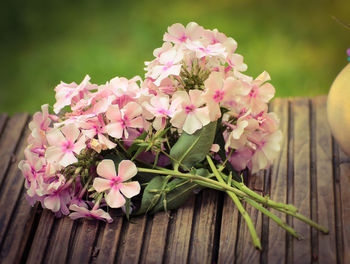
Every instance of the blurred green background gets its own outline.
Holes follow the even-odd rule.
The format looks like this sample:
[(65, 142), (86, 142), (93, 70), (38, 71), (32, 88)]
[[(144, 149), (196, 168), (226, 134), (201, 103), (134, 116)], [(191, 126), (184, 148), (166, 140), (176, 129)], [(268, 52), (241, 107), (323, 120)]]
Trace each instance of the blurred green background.
[(87, 73), (92, 77), (92, 82), (101, 84), (116, 76), (124, 76), (129, 78), (135, 75), (144, 75), (144, 61), (153, 59), (152, 51), (162, 44), (162, 37), (168, 26), (177, 22), (186, 24), (192, 20), (209, 29), (217, 28), (238, 42), (237, 52), (243, 55), (248, 66), (248, 74), (256, 76), (265, 69), (269, 72), (277, 91), (277, 96), (311, 96), (327, 93), (336, 75), (346, 64), (346, 50), (350, 45), (350, 32), (336, 22), (331, 16), (337, 17), (350, 24), (350, 1), (260, 1), (256, 0), (236, 1), (222, 0), (208, 1), (189, 0), (137, 1), (100, 1), (34, 0), (28, 1), (8, 0), (2, 3), (0, 13), (0, 26), (1, 30), (0, 53), (1, 66), (0, 71), (1, 85), (0, 112), (33, 112), (39, 110), (42, 103), (54, 103), (54, 87), (61, 81), (79, 83)]

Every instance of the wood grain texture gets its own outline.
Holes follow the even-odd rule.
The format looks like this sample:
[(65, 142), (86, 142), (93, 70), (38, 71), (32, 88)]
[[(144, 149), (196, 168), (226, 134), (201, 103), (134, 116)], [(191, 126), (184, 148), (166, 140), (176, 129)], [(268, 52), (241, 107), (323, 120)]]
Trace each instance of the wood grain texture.
[(100, 238), (97, 243), (95, 249), (97, 256), (93, 258), (92, 263), (99, 263), (103, 264), (108, 263), (113, 263), (116, 256), (116, 253), (118, 249), (118, 245), (120, 240), (120, 236), (122, 229), (123, 221), (123, 217), (119, 216), (117, 217), (115, 214), (111, 213), (111, 217), (114, 219), (112, 223), (108, 224), (104, 224), (103, 231), (100, 232)]
[(0, 138), (1, 136), (1, 135), (5, 127), (6, 123), (8, 119), (8, 115), (4, 113), (1, 113), (0, 116)]
[(315, 126), (312, 128), (313, 134), (311, 135), (314, 139), (316, 144), (315, 147), (316, 185), (317, 189), (316, 198), (316, 205), (314, 209), (316, 213), (317, 217), (316, 221), (329, 228), (329, 233), (327, 236), (317, 232), (318, 240), (318, 245), (313, 246), (318, 247), (317, 258), (319, 263), (336, 263), (337, 259), (336, 250), (335, 216), (335, 211), (330, 209), (334, 207), (334, 188), (333, 179), (332, 156), (332, 138), (329, 126), (325, 119), (326, 115), (326, 97), (319, 97), (312, 100), (312, 119), (315, 121), (311, 123)]
[[(254, 264), (255, 263), (260, 263), (260, 251), (256, 250), (253, 245), (251, 236), (247, 224), (242, 217), (238, 241), (238, 245), (236, 251), (237, 263), (241, 263), (245, 262)], [(250, 216), (256, 230), (258, 236), (261, 241), (262, 225), (262, 216), (261, 212), (256, 209), (248, 204), (245, 204), (246, 211)], [(264, 189), (264, 171), (260, 171), (260, 172), (254, 175), (249, 175), (249, 180), (248, 187), (256, 192), (261, 195)], [(263, 248), (266, 245), (262, 245)]]
[[(275, 98), (272, 104), (272, 111), (276, 113), (280, 120), (280, 129), (282, 130), (283, 136), (281, 144), (281, 150), (277, 159), (273, 163), (271, 168), (270, 191), (270, 198), (275, 201), (286, 203), (287, 201), (287, 185), (288, 163), (288, 150), (289, 134), (288, 130), (289, 114), (288, 99)], [(286, 255), (286, 232), (282, 229), (273, 221), (269, 220), (268, 243), (268, 249), (267, 257), (268, 263), (284, 263)], [(286, 215), (272, 209), (272, 211), (284, 221), (286, 221)]]
[(168, 226), (170, 218), (167, 213), (163, 211), (156, 214), (153, 217), (150, 229), (150, 232), (146, 238), (145, 236), (145, 242), (143, 246), (143, 253), (141, 258), (140, 263), (162, 263), (166, 243)]
[(31, 246), (29, 254), (26, 262), (31, 264), (41, 263), (44, 258), (47, 245), (48, 245), (49, 240), (55, 217), (53, 213), (49, 210), (44, 210), (40, 218), (40, 221), (32, 243), (31, 242)]
[(235, 259), (235, 251), (238, 233), (239, 231), (239, 212), (231, 198), (227, 195), (224, 195), (224, 202), (222, 212), (221, 225), (219, 246), (218, 259), (218, 264), (230, 263), (234, 263)]
[(133, 217), (129, 222), (126, 223), (125, 228), (125, 232), (120, 242), (119, 249), (117, 255), (117, 263), (138, 263), (140, 258), (141, 249), (143, 244), (143, 238), (147, 220), (147, 215), (143, 216)]
[[(1, 187), (8, 169), (10, 165), (16, 161), (15, 152), (18, 142), (24, 138), (22, 135), (23, 129), (27, 122), (29, 115), (24, 113), (25, 114), (17, 114), (11, 117), (7, 122), (5, 129), (4, 129), (0, 138), (0, 187)], [(3, 191), (1, 190), (4, 188), (0, 188), (0, 195)]]
[(99, 223), (97, 220), (84, 219), (81, 225), (80, 224), (78, 229), (73, 243), (72, 248), (70, 248), (71, 252), (68, 261), (70, 263), (88, 263), (92, 255), (95, 240), (98, 229)]
[(12, 264), (17, 263), (21, 263), (21, 258), (25, 251), (27, 245), (33, 242), (28, 240), (32, 231), (34, 222), (37, 212), (37, 205), (31, 207), (27, 201), (24, 196), (26, 190), (22, 190), (22, 193), (12, 217), (12, 221), (9, 224), (5, 239), (2, 245), (0, 255), (0, 263), (10, 263)]
[(344, 152), (340, 150), (339, 153), (339, 157), (340, 187), (341, 217), (341, 221), (342, 231), (341, 229), (342, 237), (342, 250), (341, 263), (350, 263), (350, 224), (349, 226), (350, 220), (350, 179), (350, 159)]
[[(24, 178), (21, 172), (18, 168), (18, 164), (20, 160), (24, 158), (23, 152), (26, 145), (26, 139), (30, 130), (26, 129), (24, 134), (19, 143), (18, 148), (12, 159), (11, 164), (8, 171), (3, 183), (1, 190), (0, 197), (0, 204), (2, 211), (0, 215), (0, 244), (4, 239), (5, 235), (8, 229), (9, 224), (11, 220), (11, 217), (15, 208), (23, 187)], [(19, 121), (17, 117), (13, 119), (18, 121), (17, 127), (18, 130), (23, 128), (27, 119), (27, 115), (24, 116)], [(10, 158), (6, 159), (10, 162)], [(2, 144), (1, 149), (4, 148)], [(22, 123), (19, 122), (22, 121)]]
[(213, 255), (214, 241), (218, 202), (218, 192), (214, 190), (207, 189), (202, 191), (201, 196), (201, 203), (199, 208), (195, 208), (196, 212), (195, 211), (196, 216), (193, 229), (190, 248), (189, 263), (213, 263)]
[(48, 263), (52, 264), (57, 263), (57, 264), (62, 263), (66, 263), (68, 257), (68, 253), (70, 249), (70, 240), (74, 235), (74, 231), (73, 227), (75, 222), (68, 217), (64, 217), (55, 221), (52, 233), (51, 238), (49, 242), (44, 261), (44, 263)]
[(189, 250), (191, 233), (193, 221), (193, 216), (195, 200), (193, 195), (182, 207), (175, 211), (169, 224), (169, 229), (168, 240), (164, 258), (164, 262), (169, 264), (173, 263), (175, 264), (182, 263), (186, 263), (187, 261)]
[[(294, 205), (298, 208), (300, 213), (307, 217), (310, 217), (310, 141), (310, 113), (309, 100), (300, 98), (292, 102), (294, 129), (294, 185), (292, 188), (294, 192)], [(312, 258), (311, 253), (310, 226), (296, 219), (293, 219), (293, 226), (296, 231), (303, 236), (304, 239), (300, 241), (293, 241), (293, 252), (292, 259), (293, 263), (301, 263), (307, 261), (311, 262)]]

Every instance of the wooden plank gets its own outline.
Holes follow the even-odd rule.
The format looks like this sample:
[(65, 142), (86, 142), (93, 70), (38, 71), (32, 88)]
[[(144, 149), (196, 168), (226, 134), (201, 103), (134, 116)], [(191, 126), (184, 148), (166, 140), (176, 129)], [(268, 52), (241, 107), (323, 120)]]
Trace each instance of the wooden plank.
[(74, 221), (68, 217), (64, 217), (60, 219), (57, 219), (54, 223), (52, 234), (47, 250), (44, 261), (44, 263), (67, 263), (68, 254), (70, 249), (70, 242), (74, 234)]
[(339, 176), (340, 184), (339, 182), (340, 188), (341, 209), (342, 237), (342, 250), (341, 263), (350, 263), (350, 224), (349, 226), (350, 218), (350, 163), (350, 159), (344, 152), (340, 150), (339, 153), (339, 170), (340, 174)]
[(189, 250), (191, 233), (193, 221), (194, 208), (195, 202), (194, 195), (184, 205), (174, 212), (174, 215), (169, 224), (169, 228), (168, 241), (165, 253), (164, 259), (164, 263), (170, 264), (172, 263), (176, 264), (181, 263), (186, 263), (187, 261)]
[(117, 254), (117, 263), (138, 263), (140, 256), (142, 246), (143, 242), (143, 237), (146, 225), (147, 220), (147, 216), (145, 214), (144, 216), (140, 216), (132, 218), (126, 225), (125, 229), (125, 233), (123, 237), (121, 242), (120, 249)]
[(222, 213), (221, 224), (220, 237), (218, 257), (218, 264), (230, 263), (234, 263), (235, 259), (235, 251), (237, 239), (238, 230), (239, 226), (239, 212), (231, 198), (227, 195), (224, 196), (224, 201)]
[(204, 189), (201, 194), (202, 198), (200, 207), (197, 213), (195, 220), (190, 247), (189, 263), (213, 263), (213, 254), (215, 230), (216, 220), (217, 216), (218, 198), (218, 191), (210, 189)]
[(0, 263), (9, 263), (13, 264), (16, 263), (20, 263), (28, 242), (31, 232), (33, 228), (34, 220), (36, 218), (37, 210), (37, 206), (31, 207), (27, 201), (24, 196), (26, 190), (22, 190), (21, 196), (11, 221), (9, 225), (7, 233), (3, 244), (1, 248), (0, 257)]
[[(275, 201), (286, 203), (287, 201), (287, 185), (288, 163), (288, 154), (289, 134), (288, 130), (289, 114), (288, 99), (275, 98), (272, 104), (272, 110), (276, 113), (280, 120), (280, 128), (283, 134), (283, 138), (281, 144), (281, 150), (279, 156), (273, 163), (271, 168), (270, 191), (270, 198)], [(286, 232), (274, 222), (269, 220), (268, 245), (268, 250), (267, 257), (268, 263), (284, 263), (286, 254)], [(280, 217), (284, 221), (286, 221), (286, 215), (274, 210), (273, 213)]]
[(145, 238), (146, 243), (143, 248), (143, 252), (140, 263), (162, 263), (166, 243), (167, 233), (169, 221), (169, 217), (168, 213), (163, 211), (158, 213), (153, 216), (149, 238)]
[(335, 211), (329, 209), (334, 207), (334, 192), (333, 179), (332, 156), (332, 139), (330, 130), (328, 124), (325, 120), (326, 112), (326, 102), (327, 98), (325, 97), (317, 97), (312, 100), (312, 117), (314, 120), (314, 127), (312, 136), (316, 141), (316, 167), (317, 201), (317, 207), (313, 209), (317, 212), (317, 220), (320, 224), (329, 228), (329, 235), (323, 235), (318, 232), (318, 253), (317, 257), (319, 263), (336, 263), (337, 259), (336, 253), (335, 220)]
[[(22, 132), (25, 125), (28, 119), (28, 114), (16, 114), (7, 121), (7, 124), (1, 136), (0, 141), (0, 187), (4, 180), (7, 171), (9, 166), (14, 162), (15, 154), (14, 154), (17, 145), (20, 140), (23, 140)], [(2, 190), (3, 188), (0, 188), (0, 196), (3, 191)]]
[(32, 240), (30, 251), (26, 263), (31, 263), (35, 264), (37, 263), (41, 263), (43, 259), (46, 252), (46, 248), (48, 244), (52, 228), (55, 218), (54, 214), (52, 211), (48, 210), (45, 209), (42, 214), (40, 218), (40, 221), (36, 231), (35, 234), (33, 241)]
[[(0, 245), (3, 241), (6, 233), (11, 219), (11, 216), (15, 208), (17, 202), (21, 193), (24, 181), (24, 178), (21, 172), (18, 168), (18, 161), (24, 158), (23, 152), (26, 145), (26, 138), (29, 134), (29, 130), (27, 128), (26, 131), (21, 138), (19, 145), (13, 160), (16, 163), (12, 163), (2, 186), (2, 191), (0, 194), (0, 205), (2, 209), (0, 216)], [(18, 121), (17, 129), (19, 130), (22, 129), (27, 119), (23, 117), (22, 119), (15, 118), (13, 119)], [(28, 117), (27, 115), (24, 116)], [(2, 158), (5, 159), (5, 157)]]
[[(310, 122), (309, 118), (310, 116), (309, 99), (299, 98), (292, 101), (292, 103), (294, 126), (294, 186), (287, 186), (294, 191), (294, 205), (298, 208), (300, 213), (307, 217), (310, 217)], [(310, 230), (310, 226), (295, 219), (293, 219), (293, 226), (295, 230), (303, 236), (304, 240), (293, 243), (293, 250), (292, 261), (295, 263), (299, 263), (312, 260), (311, 251)]]
[(97, 255), (92, 262), (95, 263), (99, 263), (103, 264), (108, 263), (113, 263), (116, 256), (117, 251), (121, 233), (123, 221), (123, 217), (117, 217), (114, 213), (115, 209), (111, 213), (111, 217), (113, 218), (113, 222), (109, 224), (105, 224), (104, 230), (100, 234), (101, 239), (97, 243), (96, 247), (95, 247)]
[(0, 116), (0, 137), (5, 127), (6, 121), (7, 123), (8, 115), (4, 113), (1, 113)]
[(97, 232), (98, 231), (99, 221), (97, 220), (84, 219), (82, 223), (83, 224), (79, 223), (78, 230), (71, 249), (71, 255), (68, 261), (70, 263), (88, 263), (90, 260), (92, 254)]
[[(248, 228), (243, 218), (241, 218), (241, 223), (239, 235), (238, 240), (238, 245), (236, 251), (237, 263), (260, 263), (260, 251), (256, 250), (253, 245), (251, 236)], [(248, 204), (246, 204), (245, 208), (251, 219), (255, 227), (258, 237), (261, 238), (262, 228), (262, 213)], [(248, 187), (253, 190), (254, 190), (261, 195), (263, 191), (264, 187), (264, 171), (260, 171), (255, 175), (249, 175), (249, 182)], [(262, 247), (266, 247), (263, 244)]]

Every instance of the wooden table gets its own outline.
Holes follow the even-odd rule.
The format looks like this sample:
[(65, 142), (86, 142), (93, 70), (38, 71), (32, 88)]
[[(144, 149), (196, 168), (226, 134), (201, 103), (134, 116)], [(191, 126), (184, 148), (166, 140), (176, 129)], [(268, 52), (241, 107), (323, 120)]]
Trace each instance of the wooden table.
[(5, 114), (0, 114), (0, 263), (89, 263), (197, 263), (350, 263), (350, 161), (339, 148), (331, 136), (326, 119), (326, 97), (322, 96), (314, 98), (275, 99), (270, 107), (280, 117), (284, 138), (280, 155), (271, 168), (251, 178), (249, 185), (257, 191), (267, 194), (274, 200), (291, 203), (298, 207), (301, 213), (330, 228), (330, 235), (323, 235), (297, 220), (280, 215), (284, 219), (303, 235), (304, 240), (300, 241), (295, 240), (273, 222), (250, 206), (246, 206), (262, 241), (263, 251), (258, 251), (253, 248), (247, 227), (230, 199), (222, 193), (210, 190), (206, 190), (195, 196), (177, 211), (172, 211), (170, 218), (164, 213), (159, 213), (153, 216), (136, 217), (129, 222), (121, 217), (116, 217), (112, 224), (90, 220), (73, 221), (68, 218), (56, 219), (50, 211), (43, 210), (38, 206), (31, 207), (24, 198), (25, 190), (23, 186), (24, 179), (17, 167), (18, 161), (22, 159), (28, 133), (27, 125), (29, 120), (29, 114), (19, 114), (9, 117)]

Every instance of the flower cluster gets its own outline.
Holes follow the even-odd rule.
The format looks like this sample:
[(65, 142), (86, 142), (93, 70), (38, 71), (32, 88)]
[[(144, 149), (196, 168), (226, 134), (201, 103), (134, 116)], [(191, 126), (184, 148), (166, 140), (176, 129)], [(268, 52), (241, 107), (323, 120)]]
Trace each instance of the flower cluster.
[[(217, 165), (229, 162), (237, 172), (247, 168), (253, 173), (268, 167), (280, 149), (281, 132), (278, 128), (278, 120), (275, 114), (268, 111), (268, 102), (274, 97), (275, 88), (268, 82), (270, 78), (268, 73), (264, 72), (255, 79), (242, 73), (247, 69), (242, 56), (236, 53), (237, 44), (235, 40), (216, 30), (208, 30), (191, 21), (186, 27), (180, 24), (170, 26), (164, 36), (164, 44), (154, 51), (154, 60), (146, 63), (145, 79), (135, 77), (129, 80), (122, 77), (117, 77), (102, 85), (91, 84), (89, 75), (79, 84), (62, 82), (55, 88), (56, 102), (53, 107), (54, 114), (50, 114), (48, 105), (42, 105), (42, 111), (35, 114), (32, 121), (29, 125), (31, 132), (25, 152), (25, 160), (20, 162), (19, 167), (24, 174), (28, 200), (33, 204), (39, 200), (43, 207), (51, 210), (59, 216), (69, 214), (71, 218), (90, 217), (112, 222), (110, 215), (102, 209), (106, 207), (116, 208), (125, 207), (133, 197), (140, 193), (141, 189), (139, 182), (130, 179), (138, 174), (138, 164), (148, 164), (165, 168), (178, 170), (180, 164), (174, 165), (174, 158), (169, 154), (172, 148), (183, 134), (194, 135), (211, 123), (216, 123), (216, 137), (210, 143), (211, 147), (209, 151)], [(122, 157), (123, 161), (119, 162), (117, 174), (115, 157)], [(217, 142), (216, 138), (222, 139), (223, 145)]]

